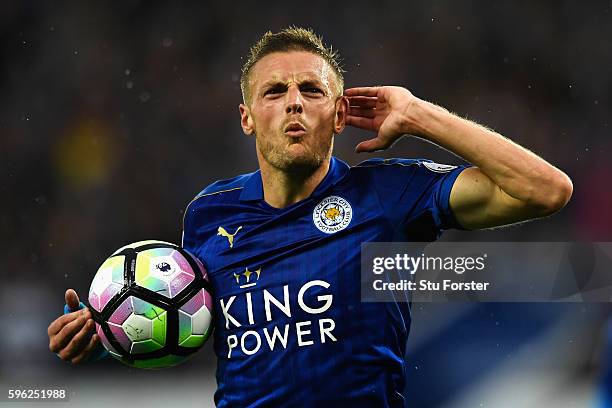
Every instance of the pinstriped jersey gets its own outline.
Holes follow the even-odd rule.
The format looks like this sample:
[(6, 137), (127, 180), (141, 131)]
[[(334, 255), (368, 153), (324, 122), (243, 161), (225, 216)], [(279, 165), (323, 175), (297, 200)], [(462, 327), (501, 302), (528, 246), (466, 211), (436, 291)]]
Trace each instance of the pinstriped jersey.
[(457, 177), (466, 166), (447, 166), (420, 159), (373, 159), (352, 167), (333, 156), (327, 175), (308, 198), (282, 209), (273, 208), (264, 201), (260, 171), (217, 182), (204, 189), (186, 208), (182, 245), (198, 257), (207, 268), (214, 295), (214, 348), (218, 361), (215, 401), (218, 406), (329, 406), (340, 404), (354, 407), (403, 406), (406, 375), (404, 356), (410, 325), (409, 303), (361, 303), (360, 298), (360, 247), (362, 243), (376, 241), (434, 241), (447, 228), (460, 228), (449, 206), (450, 191)]

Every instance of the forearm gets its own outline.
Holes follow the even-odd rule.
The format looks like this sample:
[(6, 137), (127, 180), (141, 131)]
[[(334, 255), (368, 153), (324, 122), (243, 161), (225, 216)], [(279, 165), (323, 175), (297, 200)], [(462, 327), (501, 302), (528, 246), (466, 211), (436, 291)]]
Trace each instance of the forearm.
[(571, 181), (564, 173), (533, 153), (499, 134), (479, 125), (452, 114), (440, 107), (425, 101), (417, 100), (407, 114), (406, 122), (413, 135), (426, 139), (447, 149), (475, 165), (507, 194), (526, 203), (543, 206), (562, 207), (571, 194)]

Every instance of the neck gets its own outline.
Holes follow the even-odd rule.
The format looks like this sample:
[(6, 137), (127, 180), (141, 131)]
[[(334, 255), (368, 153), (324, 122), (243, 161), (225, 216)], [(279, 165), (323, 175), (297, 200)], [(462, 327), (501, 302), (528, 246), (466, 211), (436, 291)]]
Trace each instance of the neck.
[(330, 166), (330, 158), (324, 160), (318, 168), (311, 172), (305, 173), (287, 172), (274, 167), (260, 157), (260, 166), (264, 195), (264, 200), (271, 206), (275, 208), (284, 208), (309, 197), (326, 175)]

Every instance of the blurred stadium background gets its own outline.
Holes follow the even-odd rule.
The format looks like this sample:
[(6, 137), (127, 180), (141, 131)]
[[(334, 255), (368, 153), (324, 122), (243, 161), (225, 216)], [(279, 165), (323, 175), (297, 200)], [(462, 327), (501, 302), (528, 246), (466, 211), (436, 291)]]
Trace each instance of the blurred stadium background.
[[(275, 31), (291, 24), (312, 27), (342, 53), (348, 86), (391, 84), (409, 87), (416, 95), (491, 127), (546, 158), (568, 173), (574, 181), (574, 198), (561, 213), (547, 220), (488, 232), (447, 232), (443, 239), (470, 241), (612, 241), (611, 132), (612, 3), (608, 1), (576, 2), (387, 2), (262, 2), (232, 3), (135, 1), (111, 2), (41, 2), (8, 0), (0, 4), (0, 223), (2, 242), (0, 254), (0, 383), (3, 387), (66, 386), (75, 405), (140, 404), (144, 406), (211, 406), (214, 389), (214, 358), (210, 346), (186, 365), (166, 371), (142, 372), (113, 361), (71, 368), (48, 351), (46, 327), (62, 310), (64, 289), (72, 287), (85, 297), (92, 277), (101, 261), (122, 244), (149, 238), (180, 242), (182, 216), (186, 203), (209, 182), (256, 169), (253, 141), (242, 134), (238, 118), (240, 68), (249, 45), (268, 29)], [(489, 304), (415, 304), (412, 332), (408, 344), (408, 400), (414, 407), (571, 407), (598, 406), (606, 389), (606, 357), (609, 304), (573, 303)], [(461, 163), (460, 158), (418, 139), (404, 139), (383, 157), (423, 157), (450, 164)], [(336, 155), (353, 165), (369, 157), (352, 153), (355, 144), (367, 134), (350, 128), (336, 139)]]

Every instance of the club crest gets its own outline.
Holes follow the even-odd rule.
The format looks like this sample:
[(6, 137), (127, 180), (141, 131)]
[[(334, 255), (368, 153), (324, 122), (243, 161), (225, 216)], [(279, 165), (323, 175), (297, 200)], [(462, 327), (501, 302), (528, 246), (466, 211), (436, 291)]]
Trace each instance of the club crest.
[(352, 208), (348, 201), (338, 196), (330, 196), (321, 201), (315, 208), (313, 212), (313, 223), (319, 230), (327, 234), (331, 234), (343, 230), (350, 224), (352, 217)]

